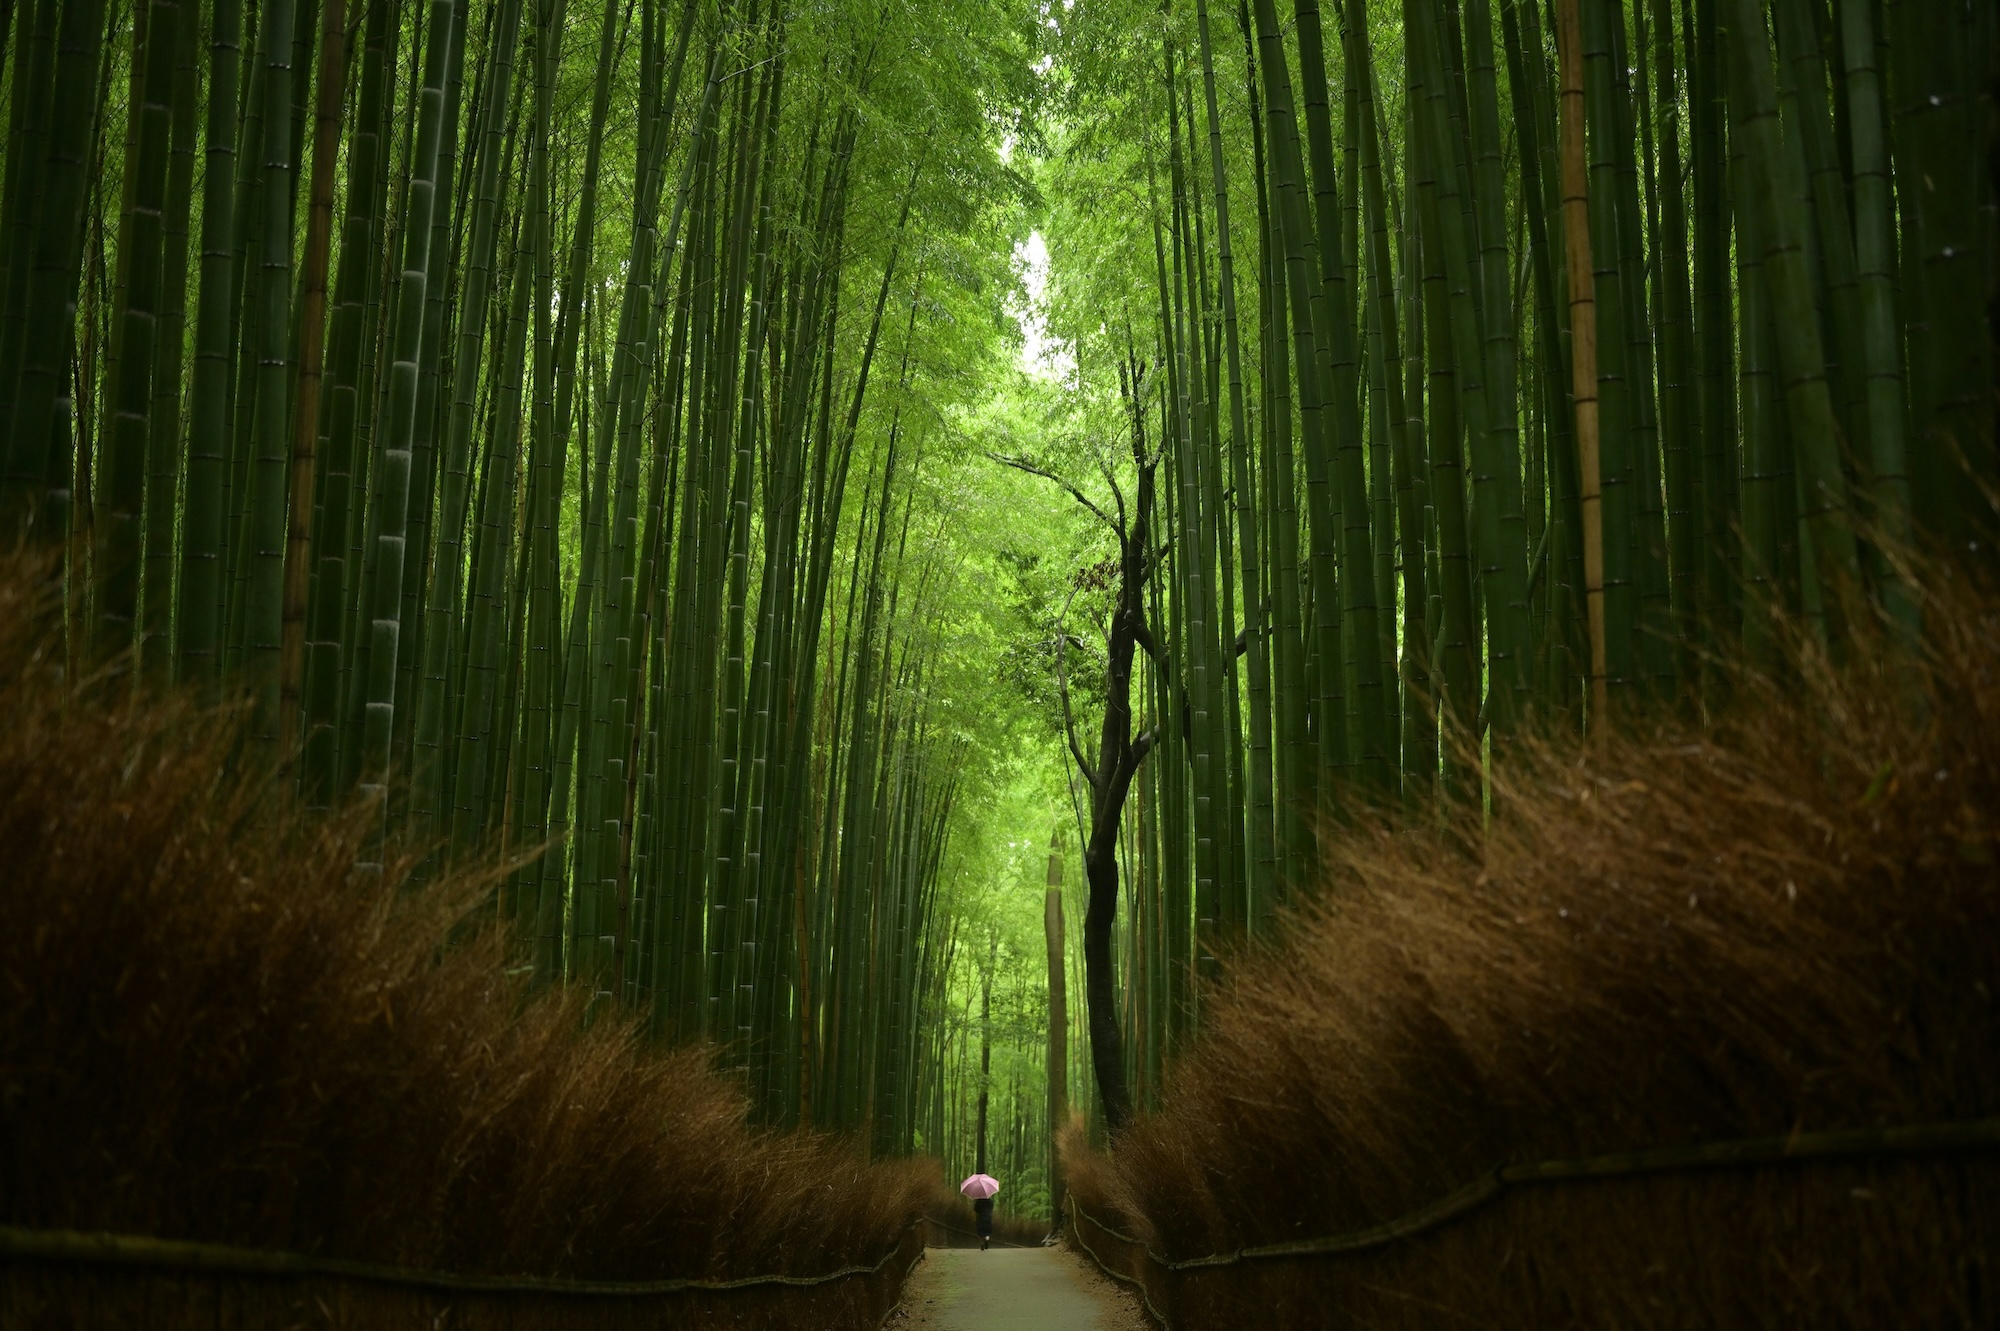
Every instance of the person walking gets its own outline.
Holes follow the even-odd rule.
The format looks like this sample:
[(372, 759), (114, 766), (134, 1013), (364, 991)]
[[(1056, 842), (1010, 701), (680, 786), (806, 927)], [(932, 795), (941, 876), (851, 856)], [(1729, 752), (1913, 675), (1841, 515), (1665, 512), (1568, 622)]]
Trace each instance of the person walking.
[(993, 1231), (993, 1216), (994, 1202), (991, 1197), (974, 1199), (975, 1225), (981, 1240), (980, 1246), (982, 1251), (987, 1250)]
[(975, 1226), (981, 1240), (980, 1247), (983, 1252), (988, 1249), (993, 1230), (994, 1197), (1000, 1188), (997, 1180), (982, 1172), (969, 1177), (960, 1185), (961, 1194), (972, 1200), (975, 1216)]

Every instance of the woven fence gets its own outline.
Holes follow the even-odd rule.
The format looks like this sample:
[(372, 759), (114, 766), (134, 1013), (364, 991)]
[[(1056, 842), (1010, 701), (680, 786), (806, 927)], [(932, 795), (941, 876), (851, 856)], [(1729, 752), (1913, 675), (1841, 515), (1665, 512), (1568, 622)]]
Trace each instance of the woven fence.
[(1246, 1324), (1272, 1328), (1481, 1326), (1551, 1331), (1616, 1324), (1626, 1328), (1911, 1327), (1987, 1328), (2000, 1315), (2000, 1118), (1906, 1128), (1795, 1135), (1501, 1167), (1421, 1209), (1363, 1229), (1183, 1257), (1155, 1251), (1129, 1217), (1097, 1212), (1070, 1197), (1068, 1236), (1105, 1274), (1140, 1291), (1148, 1316), (1168, 1330)]
[(570, 1331), (585, 1324), (595, 1331), (813, 1328), (817, 1331), (872, 1331), (888, 1316), (925, 1244), (921, 1222), (876, 1263), (812, 1276), (763, 1276), (727, 1281), (602, 1282), (424, 1272), (297, 1254), (101, 1234), (0, 1230), (0, 1326), (12, 1331), (220, 1331), (260, 1331), (263, 1327), (303, 1331)]

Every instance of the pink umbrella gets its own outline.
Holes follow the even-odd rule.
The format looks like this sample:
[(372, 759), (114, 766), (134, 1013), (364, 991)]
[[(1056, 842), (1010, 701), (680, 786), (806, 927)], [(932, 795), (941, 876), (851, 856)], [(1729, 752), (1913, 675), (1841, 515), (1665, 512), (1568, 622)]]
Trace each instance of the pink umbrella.
[(997, 1180), (990, 1176), (982, 1173), (976, 1173), (965, 1180), (960, 1186), (960, 1192), (969, 1198), (976, 1199), (990, 1198), (997, 1194), (1000, 1186)]

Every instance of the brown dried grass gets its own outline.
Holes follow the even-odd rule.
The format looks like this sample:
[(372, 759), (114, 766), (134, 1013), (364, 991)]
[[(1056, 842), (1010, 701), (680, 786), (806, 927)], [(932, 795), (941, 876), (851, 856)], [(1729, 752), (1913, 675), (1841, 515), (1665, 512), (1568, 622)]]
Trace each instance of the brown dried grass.
[(314, 1253), (422, 1269), (607, 1279), (730, 1278), (772, 1273), (814, 1275), (883, 1258), (918, 1219), (934, 1181), (926, 1162), (864, 1163), (831, 1138), (755, 1130), (736, 1087), (708, 1070), (703, 1050), (646, 1051), (623, 1020), (585, 1021), (573, 1000), (532, 997), (508, 970), (504, 937), (484, 922), (497, 871), (481, 864), (420, 893), (358, 883), (351, 871), (368, 834), (365, 809), (308, 820), (268, 796), (267, 771), (243, 756), (241, 715), (172, 697), (138, 702), (114, 679), (64, 683), (32, 566), (0, 567), (0, 1223), (30, 1228), (98, 1230)]
[[(1081, 1204), (1174, 1259), (1373, 1226), (1443, 1197), (1496, 1165), (1767, 1135), (1976, 1118), (2000, 1112), (2000, 600), (1987, 572), (1945, 571), (1923, 586), (1930, 659), (1898, 669), (1879, 632), (1837, 664), (1799, 635), (1777, 673), (1727, 668), (1734, 703), (1704, 724), (1657, 718), (1599, 746), (1550, 740), (1526, 746), (1501, 767), (1500, 814), (1473, 848), (1381, 819), (1328, 840), (1324, 884), (1272, 956), (1241, 955), (1206, 1010), (1204, 1034), (1173, 1073), (1164, 1106), (1096, 1158), (1073, 1136), (1064, 1161)], [(1991, 1153), (1948, 1160), (1871, 1161), (1666, 1176), (1526, 1190), (1427, 1236), (1362, 1255), (1265, 1261), (1171, 1276), (1125, 1253), (1176, 1322), (1321, 1327), (1970, 1327), (1996, 1324), (2000, 1164)]]

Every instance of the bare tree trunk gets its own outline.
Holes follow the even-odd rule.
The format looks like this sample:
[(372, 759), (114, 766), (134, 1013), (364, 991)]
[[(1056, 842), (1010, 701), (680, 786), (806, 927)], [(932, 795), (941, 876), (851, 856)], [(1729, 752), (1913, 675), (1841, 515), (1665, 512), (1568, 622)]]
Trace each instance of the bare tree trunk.
[(1600, 479), (1598, 378), (1595, 304), (1585, 165), (1584, 95), (1580, 27), (1576, 0), (1558, 0), (1557, 17), (1561, 88), (1561, 128), (1562, 208), (1568, 269), (1574, 391), (1590, 657), (1589, 729), (1596, 734), (1607, 720), (1607, 649), (1605, 632), (1603, 523)]
[[(1118, 893), (1118, 870), (1115, 856), (1116, 822), (1099, 821), (1094, 828), (1085, 856), (1088, 897), (1084, 925), (1084, 955), (1086, 971), (1086, 998), (1092, 1060), (1106, 1124), (1114, 1132), (1121, 1130), (1131, 1115), (1125, 1075), (1122, 1032), (1119, 1025), (1112, 942)], [(1123, 810), (1112, 810), (1114, 819)], [(1098, 829), (1109, 829), (1101, 836)]]

